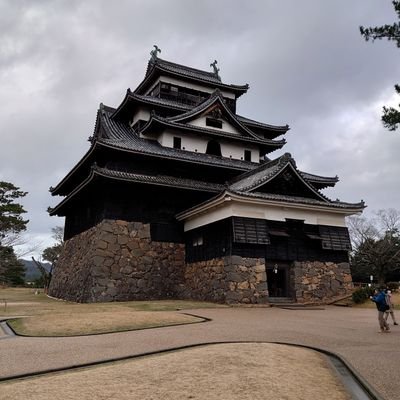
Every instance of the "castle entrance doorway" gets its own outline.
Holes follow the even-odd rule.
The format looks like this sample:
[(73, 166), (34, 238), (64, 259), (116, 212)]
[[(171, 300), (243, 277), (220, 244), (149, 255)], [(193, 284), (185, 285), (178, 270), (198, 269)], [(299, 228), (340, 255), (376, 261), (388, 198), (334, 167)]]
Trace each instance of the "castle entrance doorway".
[(288, 298), (290, 295), (290, 290), (289, 283), (290, 273), (289, 275), (290, 268), (288, 264), (266, 262), (266, 266), (267, 280), (269, 296), (271, 298)]

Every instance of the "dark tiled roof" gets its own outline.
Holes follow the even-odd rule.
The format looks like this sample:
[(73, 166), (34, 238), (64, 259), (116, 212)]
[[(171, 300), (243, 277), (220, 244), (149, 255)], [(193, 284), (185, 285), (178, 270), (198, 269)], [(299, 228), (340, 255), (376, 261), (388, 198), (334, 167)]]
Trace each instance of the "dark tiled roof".
[[(187, 121), (191, 119), (195, 116), (200, 114), (216, 103), (220, 103), (219, 104), (228, 120), (245, 136), (251, 137), (255, 139), (268, 145), (277, 145), (281, 147), (286, 143), (284, 139), (280, 141), (274, 141), (270, 139), (267, 139), (260, 135), (256, 134), (245, 126), (237, 117), (226, 105), (223, 97), (220, 91), (216, 89), (207, 100), (203, 101), (202, 103), (190, 110), (182, 114), (172, 117), (168, 118), (168, 121), (174, 122), (178, 122)], [(234, 134), (231, 138), (235, 138)]]
[(193, 107), (191, 106), (174, 101), (165, 99), (158, 98), (151, 96), (140, 95), (130, 92), (130, 97), (131, 95), (132, 99), (140, 101), (144, 103), (158, 105), (169, 108), (175, 108), (184, 111), (190, 110)]
[(106, 177), (132, 182), (150, 184), (154, 185), (169, 186), (177, 188), (183, 188), (187, 189), (218, 193), (224, 189), (224, 185), (195, 180), (163, 175), (148, 175), (125, 171), (115, 170), (107, 168), (102, 168), (95, 166), (93, 168), (96, 174)]
[(249, 88), (248, 84), (242, 85), (225, 84), (212, 72), (204, 71), (164, 60), (158, 57), (155, 62), (149, 60), (145, 78), (134, 91), (136, 93), (141, 93), (144, 87), (145, 89), (152, 80), (152, 76), (158, 71), (175, 76), (185, 78), (189, 80), (206, 83), (210, 86), (224, 88), (233, 92), (238, 96), (246, 92)]
[(282, 195), (278, 194), (263, 193), (259, 192), (244, 192), (232, 190), (230, 188), (230, 191), (241, 196), (251, 198), (256, 198), (260, 199), (281, 201), (291, 203), (307, 204), (311, 205), (326, 206), (333, 208), (346, 209), (362, 209), (366, 207), (363, 201), (356, 203), (351, 203), (336, 201), (325, 201), (302, 197)]
[(250, 143), (253, 143), (266, 146), (271, 147), (271, 151), (281, 148), (286, 142), (284, 139), (279, 141), (274, 141), (270, 139), (266, 139), (258, 137), (240, 135), (224, 131), (223, 130), (219, 131), (212, 129), (207, 128), (189, 124), (174, 122), (169, 119), (164, 118), (157, 116), (153, 116), (149, 121), (143, 128), (144, 129), (140, 132), (144, 134), (145, 132), (156, 124), (163, 126), (174, 128), (179, 130), (196, 132), (207, 135), (215, 137), (222, 137), (227, 138), (231, 140)]
[(290, 196), (279, 194), (275, 194), (255, 192), (242, 192), (228, 188), (212, 198), (194, 206), (176, 215), (178, 220), (185, 220), (189, 215), (192, 216), (200, 212), (203, 213), (210, 207), (217, 206), (223, 202), (225, 198), (230, 197), (230, 200), (235, 199), (236, 195), (239, 199), (257, 199), (263, 201), (271, 201), (281, 203), (287, 203), (313, 206), (316, 207), (322, 207), (332, 209), (339, 209), (351, 214), (362, 211), (365, 206), (364, 202), (356, 203), (349, 203), (337, 201), (334, 202), (330, 201), (326, 201), (296, 196)]
[[(120, 115), (132, 113), (131, 105), (138, 104), (144, 104), (150, 106), (165, 108), (184, 112), (191, 109), (193, 107), (173, 101), (165, 99), (161, 99), (156, 97), (144, 95), (140, 95), (132, 92), (128, 89), (124, 99), (111, 116), (114, 118), (119, 118)], [(133, 117), (129, 114), (129, 118)]]
[(244, 171), (252, 169), (256, 164), (244, 161), (204, 154), (175, 149), (161, 146), (158, 142), (151, 140), (140, 138), (136, 132), (125, 123), (116, 120), (111, 118), (111, 114), (103, 110), (101, 113), (101, 122), (104, 129), (105, 136), (98, 140), (98, 144), (134, 152), (139, 153), (153, 155), (159, 157), (172, 159), (213, 166), (217, 166)]
[(183, 189), (213, 193), (219, 193), (224, 189), (224, 185), (195, 180), (162, 175), (148, 175), (106, 168), (102, 168), (96, 165), (93, 165), (87, 178), (82, 182), (67, 196), (57, 205), (49, 210), (50, 215), (62, 215), (62, 208), (67, 203), (83, 189), (97, 176), (129, 182), (171, 187)]
[(240, 115), (236, 115), (236, 118), (241, 122), (246, 125), (250, 125), (256, 127), (268, 130), (281, 131), (283, 135), (285, 133), (290, 129), (288, 125), (281, 126), (268, 124), (253, 120), (249, 118)]
[(329, 186), (335, 186), (335, 185), (339, 180), (338, 176), (332, 177), (328, 177), (320, 176), (300, 171), (299, 170), (300, 173), (303, 177), (305, 179), (314, 185), (320, 187), (318, 188), (323, 188)]
[(285, 153), (284, 155), (272, 161), (261, 164), (260, 166), (235, 178), (229, 186), (230, 189), (241, 193), (252, 191), (256, 191), (258, 187), (259, 187), (270, 181), (280, 174), (288, 165), (308, 189), (321, 200), (329, 202), (331, 201), (308, 182), (304, 178), (297, 169), (295, 162), (289, 153)]
[(221, 79), (218, 78), (213, 72), (205, 71), (190, 67), (175, 63), (159, 58), (157, 58), (155, 62), (149, 62), (146, 74), (147, 75), (149, 74), (154, 66), (155, 65), (166, 70), (173, 72), (180, 75), (183, 75), (219, 84), (221, 83)]

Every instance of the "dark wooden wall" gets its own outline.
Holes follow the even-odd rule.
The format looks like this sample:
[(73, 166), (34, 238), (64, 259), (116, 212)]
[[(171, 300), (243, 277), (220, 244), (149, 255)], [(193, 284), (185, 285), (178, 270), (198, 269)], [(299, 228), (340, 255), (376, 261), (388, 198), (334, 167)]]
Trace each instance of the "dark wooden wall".
[[(297, 261), (348, 262), (348, 252), (349, 240), (347, 228), (324, 226), (322, 230), (328, 231), (341, 238), (341, 247), (336, 242), (332, 243), (324, 242), (324, 238), (320, 233), (321, 227), (316, 225), (308, 225), (301, 222), (297, 224), (292, 221), (283, 222), (259, 220), (261, 229), (265, 222), (268, 233), (268, 241), (264, 236), (264, 231), (257, 235), (252, 231), (252, 227), (257, 227), (253, 219), (248, 219), (246, 235), (235, 236), (235, 225), (237, 225), (237, 217), (233, 217), (187, 232), (185, 236), (187, 262), (203, 261), (215, 257), (219, 257), (227, 255), (236, 255), (253, 258), (266, 258), (266, 260)], [(192, 246), (198, 236), (203, 237), (203, 245)]]

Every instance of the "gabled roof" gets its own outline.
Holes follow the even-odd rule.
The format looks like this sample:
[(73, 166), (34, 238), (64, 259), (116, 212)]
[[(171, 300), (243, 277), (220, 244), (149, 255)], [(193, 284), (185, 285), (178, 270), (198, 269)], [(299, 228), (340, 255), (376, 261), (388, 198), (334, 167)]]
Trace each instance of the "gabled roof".
[(87, 169), (86, 176), (89, 174), (89, 170), (92, 160), (96, 151), (102, 148), (108, 148), (135, 154), (146, 155), (161, 159), (167, 159), (190, 163), (234, 170), (242, 172), (252, 169), (256, 164), (245, 161), (234, 159), (170, 148), (161, 146), (157, 141), (140, 138), (136, 132), (125, 122), (111, 118), (111, 116), (116, 109), (100, 104), (97, 116), (95, 129), (90, 148), (84, 156), (58, 184), (54, 188), (50, 188), (52, 195), (64, 195), (69, 193), (65, 185), (73, 179), (81, 168)]
[[(272, 148), (267, 152), (269, 152), (281, 147), (286, 143), (285, 139), (275, 141), (257, 135), (243, 125), (230, 110), (225, 104), (222, 95), (218, 89), (209, 98), (199, 105), (191, 110), (173, 117), (165, 118), (156, 115), (152, 115), (150, 119), (140, 132), (143, 136), (148, 132), (158, 128), (167, 127), (174, 128), (179, 130), (196, 132), (201, 134), (205, 134), (216, 137), (225, 137), (235, 141), (247, 142), (259, 144)], [(222, 109), (224, 116), (240, 133), (239, 135), (234, 133), (227, 132), (222, 129), (214, 129), (201, 127), (190, 124), (189, 122), (199, 116), (203, 115), (208, 111), (216, 107)]]
[(248, 84), (242, 85), (231, 85), (222, 83), (220, 79), (213, 73), (189, 67), (158, 58), (154, 61), (150, 60), (147, 68), (146, 75), (144, 79), (135, 90), (134, 93), (143, 94), (151, 83), (160, 75), (164, 74), (199, 83), (209, 86), (227, 90), (234, 93), (238, 97), (242, 94), (247, 92), (249, 87)]
[[(110, 113), (104, 110), (101, 114), (101, 123), (107, 136), (102, 137), (96, 144), (134, 153), (146, 154), (155, 157), (164, 158), (205, 165), (234, 169), (241, 171), (245, 171), (254, 168), (255, 164), (240, 160), (193, 152), (161, 146), (157, 141), (140, 138), (136, 132), (127, 124), (116, 120), (111, 117)], [(154, 117), (159, 118), (163, 121), (162, 117)]]
[(297, 180), (304, 187), (305, 191), (321, 201), (329, 202), (330, 200), (319, 192), (318, 190), (307, 181), (297, 169), (296, 164), (290, 153), (285, 153), (284, 155), (272, 161), (263, 163), (257, 168), (243, 174), (234, 179), (229, 185), (229, 189), (238, 192), (242, 193), (259, 192), (261, 187), (266, 185), (276, 179), (285, 171), (289, 171)]
[(295, 196), (287, 196), (278, 194), (242, 192), (236, 191), (228, 188), (216, 196), (206, 201), (177, 214), (176, 218), (180, 221), (192, 218), (198, 215), (206, 213), (213, 208), (222, 206), (225, 202), (230, 204), (234, 201), (241, 203), (248, 203), (253, 205), (258, 204), (266, 206), (285, 206), (289, 208), (309, 209), (325, 211), (346, 215), (350, 215), (361, 212), (365, 207), (364, 202), (354, 203), (348, 203), (337, 201), (333, 202), (329, 201), (328, 202), (319, 200)]
[(191, 110), (173, 117), (168, 118), (169, 121), (174, 122), (186, 123), (194, 119), (199, 116), (203, 115), (209, 110), (216, 106), (220, 107), (226, 119), (227, 119), (237, 128), (243, 133), (247, 136), (252, 137), (256, 139), (265, 139), (257, 135), (240, 122), (234, 113), (227, 107), (223, 97), (220, 91), (216, 89), (209, 98)]
[(153, 115), (148, 122), (139, 133), (145, 135), (148, 131), (152, 131), (155, 129), (170, 128), (174, 128), (184, 132), (187, 131), (218, 138), (224, 137), (230, 140), (249, 143), (252, 143), (265, 146), (269, 148), (267, 153), (282, 148), (286, 142), (284, 139), (277, 141), (269, 139), (255, 138), (223, 131), (218, 131), (193, 125), (173, 122), (167, 119)]

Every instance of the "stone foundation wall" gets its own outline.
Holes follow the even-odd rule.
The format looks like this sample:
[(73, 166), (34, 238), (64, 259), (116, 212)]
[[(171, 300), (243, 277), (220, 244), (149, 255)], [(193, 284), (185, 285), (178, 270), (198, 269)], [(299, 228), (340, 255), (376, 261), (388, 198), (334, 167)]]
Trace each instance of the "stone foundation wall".
[[(185, 264), (185, 245), (151, 241), (149, 224), (133, 222), (105, 220), (96, 226), (72, 238), (65, 243), (64, 250), (54, 271), (49, 291), (50, 296), (72, 301), (87, 302), (136, 300), (162, 299), (169, 298), (192, 299), (232, 304), (263, 304), (268, 302), (268, 292), (264, 258), (248, 258), (237, 256), (228, 256), (205, 261)], [(317, 262), (294, 262), (290, 269), (290, 291), (297, 302), (323, 302), (350, 293), (353, 287), (349, 263)]]
[(306, 302), (325, 302), (331, 299), (351, 293), (353, 286), (349, 263), (341, 263), (337, 264), (332, 262), (295, 262), (293, 267), (295, 287), (296, 300), (301, 303)]
[(184, 290), (183, 295), (187, 298), (208, 301), (232, 304), (238, 303), (249, 304), (261, 304), (267, 302), (268, 295), (266, 279), (265, 263), (264, 259), (245, 258), (237, 256), (228, 256), (226, 257), (213, 259), (205, 261), (187, 264), (185, 274), (183, 286)]
[(105, 220), (96, 226), (68, 240), (54, 272), (49, 291), (51, 296), (73, 301), (86, 302), (136, 300), (171, 298), (179, 296), (179, 290), (184, 277), (185, 253), (183, 244), (168, 243), (151, 241), (149, 224), (133, 222)]

